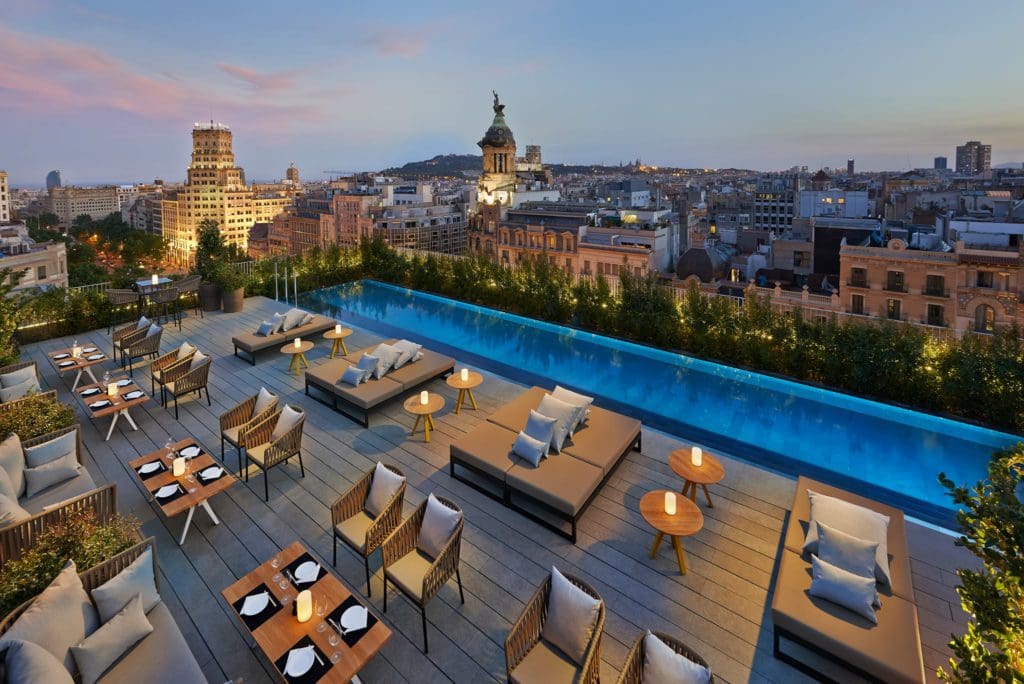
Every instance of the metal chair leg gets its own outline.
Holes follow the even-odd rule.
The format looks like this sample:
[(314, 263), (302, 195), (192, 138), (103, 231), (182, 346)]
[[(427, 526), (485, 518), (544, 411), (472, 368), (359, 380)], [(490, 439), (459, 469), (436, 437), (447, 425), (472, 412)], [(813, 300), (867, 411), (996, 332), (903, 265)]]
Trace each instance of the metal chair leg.
[(370, 572), (368, 562), (368, 556), (364, 556), (364, 564), (366, 581), (367, 591), (367, 596), (368, 598), (372, 596), (372, 591), (370, 579)]
[(424, 652), (425, 654), (429, 652), (428, 650), (427, 627), (427, 622), (425, 612), (425, 606), (421, 605), (420, 607), (421, 613), (421, 617), (423, 630)]
[(464, 599), (463, 588), (461, 580), (461, 575), (458, 566), (456, 568), (456, 573), (457, 581), (459, 589), (461, 603), (463, 604), (465, 603)]
[(300, 464), (300, 469), (301, 475), (304, 479), (305, 474), (304, 473), (304, 467), (302, 458), (301, 454), (301, 450), (297, 455), (298, 455), (298, 459)]
[(332, 530), (333, 549), (332, 562), (332, 566), (336, 568), (337, 556), (337, 535)]
[(263, 471), (264, 475), (265, 500), (265, 501), (269, 502), (269, 495), (268, 474), (268, 470), (264, 469)]
[(383, 612), (387, 613), (388, 596), (387, 577), (386, 570), (383, 574)]

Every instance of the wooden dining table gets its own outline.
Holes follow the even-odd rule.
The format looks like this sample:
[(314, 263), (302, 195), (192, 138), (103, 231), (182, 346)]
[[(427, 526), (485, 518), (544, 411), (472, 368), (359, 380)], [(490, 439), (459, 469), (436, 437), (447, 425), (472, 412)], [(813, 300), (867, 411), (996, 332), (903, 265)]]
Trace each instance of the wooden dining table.
[(107, 355), (99, 349), (97, 345), (86, 343), (79, 346), (78, 356), (74, 356), (76, 349), (72, 347), (50, 351), (47, 356), (60, 376), (72, 371), (77, 371), (72, 387), (72, 391), (76, 390), (83, 374), (88, 375), (94, 384), (98, 382), (91, 367), (110, 359)]
[[(104, 441), (109, 441), (114, 428), (121, 416), (127, 421), (133, 430), (138, 430), (138, 426), (128, 411), (133, 408), (149, 401), (150, 397), (130, 378), (121, 376), (109, 379), (109, 382), (118, 384), (116, 395), (112, 396), (108, 393), (107, 385), (103, 383), (95, 383), (79, 388), (75, 391), (76, 396), (83, 405), (92, 419), (102, 418), (108, 416), (113, 416)], [(93, 404), (104, 401), (109, 402), (104, 406), (93, 408)]]

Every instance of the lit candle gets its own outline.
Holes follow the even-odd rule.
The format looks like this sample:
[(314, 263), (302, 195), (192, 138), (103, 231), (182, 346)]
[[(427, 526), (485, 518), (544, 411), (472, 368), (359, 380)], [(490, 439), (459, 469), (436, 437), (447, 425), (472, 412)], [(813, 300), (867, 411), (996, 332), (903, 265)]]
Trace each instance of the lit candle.
[(174, 477), (180, 477), (185, 474), (186, 466), (186, 459), (183, 457), (178, 457), (173, 460), (172, 465), (172, 473)]
[(667, 515), (676, 515), (676, 496), (673, 492), (667, 491), (665, 493), (665, 499), (664, 503), (665, 507), (665, 511)]
[(114, 397), (118, 396), (118, 386), (116, 382), (111, 382), (107, 384), (107, 392), (110, 397)]
[(698, 467), (702, 467), (702, 449), (697, 446), (693, 446), (691, 452), (691, 461), (693, 466)]
[(462, 368), (460, 372), (460, 377), (462, 382), (468, 382), (469, 378), (469, 370), (466, 368)]
[(297, 337), (297, 338), (294, 339), (294, 346), (297, 350), (301, 347), (301, 339)]
[(152, 274), (151, 279), (151, 283), (154, 287), (155, 286), (159, 284), (159, 276), (156, 274)]
[(424, 390), (420, 394), (420, 401), (421, 405), (427, 405), (429, 401), (429, 395), (428, 391)]
[(313, 610), (312, 601), (312, 595), (309, 589), (299, 592), (296, 598), (296, 617), (299, 622), (305, 622), (311, 619)]
[(341, 334), (342, 327), (340, 324), (336, 324), (334, 328), (334, 332), (337, 336)]
[(75, 358), (79, 358), (82, 354), (82, 347), (80, 346), (76, 346), (72, 347), (72, 357)]

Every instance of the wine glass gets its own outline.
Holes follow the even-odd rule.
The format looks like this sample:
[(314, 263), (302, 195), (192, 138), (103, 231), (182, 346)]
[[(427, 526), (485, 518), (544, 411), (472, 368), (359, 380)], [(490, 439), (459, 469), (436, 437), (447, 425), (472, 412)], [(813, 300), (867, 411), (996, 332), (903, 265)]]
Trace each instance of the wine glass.
[(316, 628), (317, 633), (322, 633), (327, 628), (327, 624), (324, 618), (326, 611), (326, 605), (324, 600), (320, 599), (315, 601), (314, 608), (314, 612), (318, 619), (319, 623)]
[(166, 454), (166, 458), (170, 461), (173, 461), (174, 455), (174, 442), (173, 438), (169, 437), (165, 443), (164, 448)]
[[(185, 465), (186, 471), (186, 481), (191, 485), (195, 485), (196, 479), (194, 472), (194, 466), (193, 462), (190, 458), (189, 460), (187, 460)], [(192, 486), (189, 488), (189, 492), (191, 493), (196, 491), (196, 487)]]
[[(336, 631), (332, 630), (328, 637), (328, 642), (332, 648), (337, 649), (337, 647), (340, 642), (340, 637)], [(334, 649), (330, 657), (332, 663), (338, 663), (341, 657), (341, 653)]]

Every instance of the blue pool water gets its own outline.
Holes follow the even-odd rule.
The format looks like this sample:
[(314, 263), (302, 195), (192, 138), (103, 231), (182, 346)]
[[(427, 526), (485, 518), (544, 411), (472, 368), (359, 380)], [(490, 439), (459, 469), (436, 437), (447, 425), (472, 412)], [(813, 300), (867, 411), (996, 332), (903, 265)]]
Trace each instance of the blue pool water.
[(558, 383), (599, 398), (598, 403), (635, 415), (644, 423), (792, 474), (806, 474), (886, 500), (921, 518), (946, 525), (952, 521), (952, 505), (935, 478), (943, 470), (957, 482), (973, 482), (983, 477), (991, 452), (1019, 441), (1013, 435), (793, 382), (377, 282), (363, 281), (306, 293), (299, 300), (304, 307), (360, 324), (388, 335), (404, 337), (513, 378), (550, 387)]

